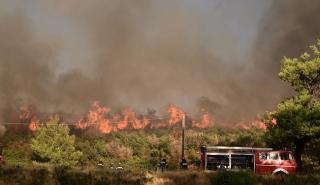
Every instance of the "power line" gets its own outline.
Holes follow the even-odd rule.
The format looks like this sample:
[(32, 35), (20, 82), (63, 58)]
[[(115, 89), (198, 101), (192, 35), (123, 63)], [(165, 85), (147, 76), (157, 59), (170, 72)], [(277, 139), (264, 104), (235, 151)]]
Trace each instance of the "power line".
[[(29, 122), (0, 122), (0, 125), (28, 125), (31, 123)], [(148, 121), (161, 120), (167, 119), (171, 117), (166, 116), (166, 117), (149, 118), (148, 117)], [(61, 122), (61, 124), (68, 125), (76, 125), (77, 123), (81, 123), (81, 121), (74, 121), (70, 122)], [(124, 120), (120, 121), (105, 121), (112, 124), (118, 124), (123, 122)], [(135, 121), (129, 120), (126, 122), (131, 123), (135, 123)], [(91, 124), (95, 124), (95, 122), (91, 123), (87, 122), (83, 122), (89, 125)], [(40, 124), (44, 124), (49, 125), (48, 123), (38, 123)], [(143, 121), (143, 119), (139, 119), (139, 121)]]

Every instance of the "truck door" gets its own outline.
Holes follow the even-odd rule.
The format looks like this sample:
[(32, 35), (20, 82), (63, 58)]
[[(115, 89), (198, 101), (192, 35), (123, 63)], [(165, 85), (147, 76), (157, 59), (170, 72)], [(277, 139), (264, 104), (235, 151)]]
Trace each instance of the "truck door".
[(275, 151), (270, 151), (272, 152), (266, 151), (257, 151), (256, 154), (256, 173), (259, 174), (272, 174), (275, 169), (277, 169), (280, 164), (281, 160), (280, 162), (279, 152)]
[(292, 154), (290, 153), (292, 152), (284, 151), (282, 152), (280, 152), (280, 162), (279, 167), (286, 170), (289, 174), (292, 174), (296, 172), (297, 165), (295, 159), (294, 159)]
[(268, 174), (272, 174), (278, 167), (279, 169), (279, 167), (281, 163), (280, 156), (279, 157), (279, 152), (269, 152), (269, 160), (268, 162), (270, 166), (268, 173)]

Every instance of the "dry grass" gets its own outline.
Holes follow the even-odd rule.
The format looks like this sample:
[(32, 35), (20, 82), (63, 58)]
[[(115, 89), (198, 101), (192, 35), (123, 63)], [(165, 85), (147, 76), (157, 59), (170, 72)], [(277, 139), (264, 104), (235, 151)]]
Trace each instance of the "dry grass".
[(194, 185), (192, 184), (199, 185), (211, 185), (210, 180), (205, 173), (196, 171), (172, 171), (168, 172), (152, 174), (151, 176), (151, 180), (146, 184), (149, 185), (190, 185), (188, 184)]
[(19, 167), (9, 166), (0, 167), (0, 185), (17, 185), (21, 184), (26, 185), (95, 185), (105, 184), (140, 185), (144, 184), (151, 185), (231, 185), (301, 185), (320, 185), (320, 174), (309, 174), (288, 176), (281, 178), (274, 176), (265, 176), (244, 172), (218, 172), (208, 173), (200, 171), (172, 171), (153, 173), (146, 173), (130, 171), (112, 171), (104, 169), (99, 170), (95, 169), (59, 169), (46, 168), (42, 166)]
[(177, 171), (173, 172), (158, 173), (149, 175), (150, 180), (146, 185), (223, 185), (284, 185), (320, 185), (320, 174), (296, 175), (281, 177), (270, 175), (264, 176), (251, 173), (243, 172), (213, 172), (207, 173), (196, 171)]

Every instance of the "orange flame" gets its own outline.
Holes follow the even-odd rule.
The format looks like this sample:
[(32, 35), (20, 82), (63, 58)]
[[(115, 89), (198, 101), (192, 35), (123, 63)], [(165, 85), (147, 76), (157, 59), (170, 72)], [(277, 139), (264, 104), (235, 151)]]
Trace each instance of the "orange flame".
[[(131, 127), (134, 129), (142, 129), (146, 127), (150, 122), (148, 118), (147, 117), (143, 117), (143, 119), (141, 120), (137, 117), (136, 113), (131, 110), (132, 109), (126, 108), (122, 110), (123, 120), (119, 121), (117, 128), (121, 130), (124, 129), (128, 128), (131, 122)], [(118, 117), (117, 115), (116, 117)]]
[(183, 117), (184, 114), (185, 116), (185, 112), (184, 112), (180, 109), (177, 107), (173, 105), (170, 105), (168, 108), (167, 112), (171, 115), (170, 116), (168, 123), (168, 127), (174, 126), (175, 125), (181, 121)]
[(40, 120), (34, 115), (33, 114), (30, 107), (25, 105), (21, 107), (20, 108), (20, 112), (19, 119), (22, 121), (29, 121), (29, 125), (28, 126), (30, 130), (34, 132), (35, 131), (36, 131), (39, 126), (39, 124)]
[(256, 119), (250, 122), (240, 123), (239, 123), (235, 126), (238, 127), (248, 130), (248, 129), (257, 128), (262, 130), (266, 130), (267, 128), (266, 124), (263, 122), (259, 115), (257, 115)]
[(207, 111), (203, 111), (202, 118), (201, 117), (201, 122), (197, 123), (196, 121), (193, 121), (193, 127), (202, 128), (207, 128), (214, 123), (214, 117), (211, 116)]
[(105, 117), (108, 115), (106, 115), (110, 110), (109, 108), (100, 106), (99, 102), (95, 101), (96, 102), (93, 102), (91, 106), (92, 108), (93, 109), (88, 112), (86, 119), (84, 118), (81, 119), (77, 122), (75, 127), (77, 128), (84, 129), (89, 127), (92, 126), (96, 128), (102, 132), (103, 133), (108, 133), (114, 130), (115, 128), (110, 124), (110, 120)]
[[(140, 115), (136, 113), (129, 108), (125, 108), (119, 113), (113, 115), (110, 113), (111, 109), (107, 107), (101, 106), (98, 101), (94, 101), (91, 105), (91, 108), (88, 112), (86, 116), (80, 119), (75, 124), (75, 128), (84, 129), (88, 128), (92, 128), (96, 129), (102, 133), (108, 133), (126, 129), (134, 129), (155, 128), (168, 128), (176, 125), (181, 122), (183, 117), (186, 113), (176, 106), (170, 105), (167, 110), (169, 114), (169, 119), (153, 118), (146, 116)], [(40, 124), (40, 120), (34, 115), (30, 106), (22, 106), (20, 109), (20, 113), (19, 117), (21, 121), (25, 122), (29, 122), (29, 129), (32, 131), (36, 131)], [(210, 126), (214, 122), (214, 118), (206, 112), (204, 111), (200, 122), (193, 121), (192, 127), (202, 128), (206, 128)], [(151, 120), (157, 120), (157, 124), (151, 125)], [(50, 120), (51, 119), (55, 116), (51, 116)]]
[(39, 125), (39, 121), (36, 117), (32, 117), (31, 120), (31, 121), (28, 127), (29, 127), (30, 130), (34, 132), (38, 129)]
[(94, 127), (103, 133), (109, 133), (115, 131), (131, 128), (134, 129), (142, 129), (149, 125), (150, 121), (147, 117), (143, 117), (142, 119), (139, 119), (135, 112), (128, 108), (123, 109), (121, 113), (122, 114), (116, 114), (111, 117), (106, 114), (110, 112), (110, 109), (105, 107), (100, 106), (99, 102), (95, 101), (92, 105), (92, 110), (90, 110), (86, 117), (81, 119), (77, 122), (75, 127), (77, 128), (84, 129), (90, 127)]

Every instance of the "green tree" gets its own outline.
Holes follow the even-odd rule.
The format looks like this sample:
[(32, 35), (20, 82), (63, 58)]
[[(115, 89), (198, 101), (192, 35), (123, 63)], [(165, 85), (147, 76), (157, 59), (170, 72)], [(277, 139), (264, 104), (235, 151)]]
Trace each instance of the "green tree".
[(310, 46), (312, 54), (306, 53), (297, 58), (285, 58), (283, 59), (279, 76), (283, 81), (287, 82), (296, 90), (298, 94), (279, 103), (276, 111), (267, 113), (265, 117), (267, 125), (267, 131), (265, 135), (268, 144), (275, 148), (283, 148), (292, 149), (298, 165), (298, 169), (301, 169), (302, 163), (301, 156), (303, 153), (307, 144), (320, 137), (320, 104), (319, 100), (320, 68), (320, 50), (319, 52), (320, 41), (318, 41), (317, 45)]
[(315, 99), (319, 100), (320, 96), (320, 52), (319, 48), (320, 44), (320, 40), (318, 40), (317, 44), (310, 46), (312, 54), (306, 52), (297, 58), (284, 58), (282, 64), (279, 76), (282, 80), (289, 83), (294, 89), (300, 93), (306, 90), (308, 92), (313, 95)]
[(34, 153), (42, 159), (47, 161), (52, 164), (60, 166), (71, 166), (77, 164), (82, 154), (80, 151), (76, 151), (74, 144), (75, 142), (75, 137), (69, 135), (69, 128), (64, 124), (59, 124), (59, 120), (56, 118), (47, 122), (46, 124), (39, 127), (34, 138), (31, 141), (31, 148)]

